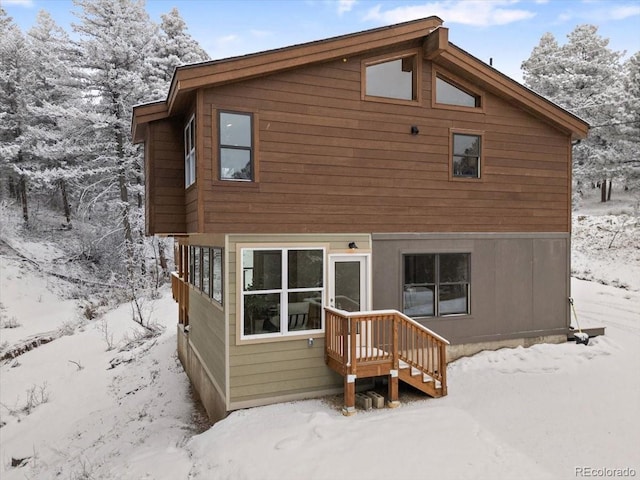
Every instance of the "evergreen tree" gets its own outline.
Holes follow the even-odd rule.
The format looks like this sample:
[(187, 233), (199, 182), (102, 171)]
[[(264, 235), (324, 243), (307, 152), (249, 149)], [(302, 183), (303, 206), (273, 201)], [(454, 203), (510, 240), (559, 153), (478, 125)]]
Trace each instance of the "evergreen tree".
[(598, 35), (596, 25), (579, 25), (569, 34), (567, 43), (559, 48), (551, 34), (545, 34), (529, 59), (522, 64), (526, 84), (537, 92), (589, 122), (593, 126), (587, 138), (573, 148), (574, 173), (579, 185), (583, 182), (600, 183), (606, 186), (609, 179), (622, 177), (620, 152), (614, 126), (617, 110), (616, 93), (621, 76), (621, 59), (623, 52), (612, 51), (608, 46), (609, 40)]
[(640, 52), (636, 52), (623, 64), (623, 73), (617, 98), (619, 107), (616, 118), (616, 130), (619, 140), (622, 160), (621, 164), (625, 172), (625, 188), (640, 188)]
[(76, 161), (82, 154), (82, 148), (72, 141), (77, 130), (82, 127), (77, 123), (78, 112), (85, 110), (79, 102), (79, 85), (75, 85), (71, 76), (71, 62), (75, 59), (72, 55), (71, 41), (65, 31), (56, 24), (47, 12), (41, 10), (37, 17), (36, 24), (28, 33), (26, 39), (31, 54), (37, 61), (38, 68), (34, 68), (26, 80), (23, 97), (28, 115), (22, 137), (22, 149), (32, 160), (30, 167), (22, 169), (22, 173), (29, 179), (31, 185), (41, 190), (59, 190), (67, 227), (71, 226), (71, 214), (69, 196), (69, 182), (86, 175), (87, 171), (79, 167)]
[[(131, 143), (129, 134), (132, 107), (144, 98), (147, 87), (145, 83), (145, 59), (152, 54), (150, 40), (156, 36), (157, 28), (150, 20), (144, 8), (144, 2), (137, 0), (73, 0), (82, 9), (79, 13), (80, 23), (74, 25), (74, 30), (82, 36), (79, 42), (81, 58), (75, 75), (83, 81), (88, 110), (93, 117), (88, 121), (84, 145), (92, 154), (91, 168), (107, 168), (106, 178), (110, 181), (100, 194), (105, 220), (116, 223), (122, 236), (127, 278), (132, 281), (135, 269), (144, 273), (146, 268), (144, 264), (143, 187), (142, 155), (139, 148)], [(116, 217), (108, 217), (115, 211)]]
[(23, 217), (26, 223), (29, 219), (29, 215), (27, 198), (28, 192), (28, 185), (26, 177), (20, 173), (20, 168), (25, 167), (29, 160), (22, 147), (22, 139), (27, 117), (24, 98), (25, 87), (25, 80), (29, 75), (30, 54), (25, 44), (24, 37), (12, 18), (7, 15), (5, 10), (0, 7), (0, 70), (0, 169), (3, 177), (7, 178), (10, 195), (19, 199), (22, 205)]
[(148, 82), (150, 87), (147, 101), (151, 101), (165, 98), (169, 87), (172, 76), (176, 67), (185, 64), (195, 63), (209, 60), (209, 56), (187, 32), (187, 27), (178, 10), (174, 7), (169, 13), (161, 15), (160, 34), (154, 37), (155, 44), (152, 48), (154, 55), (150, 60), (147, 66), (149, 71)]

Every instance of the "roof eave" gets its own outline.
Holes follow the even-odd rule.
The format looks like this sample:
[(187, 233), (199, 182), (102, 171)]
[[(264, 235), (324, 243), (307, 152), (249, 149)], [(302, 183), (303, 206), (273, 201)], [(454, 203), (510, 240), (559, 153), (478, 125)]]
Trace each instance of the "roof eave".
[(449, 42), (446, 28), (441, 27), (429, 34), (425, 40), (423, 48), (425, 58), (451, 69), (458, 69), (466, 75), (470, 75), (481, 82), (484, 88), (496, 94), (508, 97), (516, 101), (520, 106), (536, 116), (571, 134), (573, 140), (583, 139), (588, 135), (589, 124), (577, 116), (533, 91), (455, 45)]

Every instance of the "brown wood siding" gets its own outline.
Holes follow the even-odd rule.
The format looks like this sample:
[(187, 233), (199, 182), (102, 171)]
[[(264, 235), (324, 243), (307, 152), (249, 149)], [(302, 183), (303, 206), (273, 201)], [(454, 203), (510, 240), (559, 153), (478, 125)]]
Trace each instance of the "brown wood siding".
[[(360, 77), (361, 56), (347, 59), (204, 90), (200, 133), (203, 137), (203, 151), (197, 160), (205, 162), (204, 178), (198, 180), (204, 206), (204, 232), (285, 233), (330, 232), (428, 232), (433, 231), (568, 232), (569, 186), (568, 172), (570, 137), (493, 94), (485, 92), (483, 113), (431, 108), (431, 63), (423, 60), (421, 106), (411, 106), (361, 100)], [(217, 109), (252, 111), (259, 114), (259, 183), (217, 182), (217, 151), (214, 115)], [(449, 133), (451, 128), (483, 132), (484, 161), (481, 181), (449, 181)], [(197, 228), (197, 210), (188, 202), (197, 200), (187, 191), (187, 227)], [(410, 125), (417, 125), (421, 132), (414, 137), (410, 134)], [(397, 51), (404, 51), (414, 44), (397, 46)]]
[(184, 159), (182, 143), (182, 131), (180, 125), (172, 120), (162, 120), (149, 123), (145, 145), (146, 205), (146, 229), (148, 235), (168, 233), (186, 233), (185, 216)]

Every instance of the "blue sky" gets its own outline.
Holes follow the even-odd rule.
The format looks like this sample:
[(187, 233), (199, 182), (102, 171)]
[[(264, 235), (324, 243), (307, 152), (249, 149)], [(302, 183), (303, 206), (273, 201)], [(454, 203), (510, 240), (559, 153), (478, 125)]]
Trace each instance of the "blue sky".
[[(487, 63), (493, 57), (493, 66), (517, 80), (521, 80), (520, 63), (527, 58), (545, 32), (552, 32), (560, 44), (565, 43), (567, 34), (580, 24), (588, 23), (598, 25), (600, 35), (610, 39), (610, 47), (617, 51), (626, 50), (628, 55), (640, 50), (640, 1), (636, 0), (443, 0), (437, 1), (337, 0), (147, 0), (146, 5), (151, 17), (159, 23), (161, 14), (177, 7), (188, 26), (190, 33), (214, 59), (271, 49), (359, 31), (437, 14), (450, 29), (449, 40)], [(0, 4), (25, 32), (33, 25), (37, 12), (42, 9), (49, 11), (57, 23), (69, 31), (71, 23), (78, 20), (72, 12), (77, 10), (71, 0), (0, 0)]]

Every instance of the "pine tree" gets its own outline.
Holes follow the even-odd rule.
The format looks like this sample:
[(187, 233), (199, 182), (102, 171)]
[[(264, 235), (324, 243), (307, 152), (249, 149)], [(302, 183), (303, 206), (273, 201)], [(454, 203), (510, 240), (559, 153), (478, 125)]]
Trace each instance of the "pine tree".
[(623, 66), (623, 73), (617, 98), (619, 107), (616, 118), (616, 133), (619, 139), (622, 160), (621, 164), (625, 172), (625, 188), (640, 188), (640, 51), (636, 53), (626, 60)]
[(57, 25), (47, 12), (41, 10), (37, 17), (36, 24), (26, 35), (27, 44), (33, 58), (38, 59), (38, 68), (34, 68), (26, 80), (23, 97), (28, 115), (22, 137), (21, 145), (23, 150), (32, 160), (30, 167), (22, 169), (22, 173), (29, 179), (30, 184), (40, 190), (59, 190), (67, 227), (71, 227), (71, 213), (69, 197), (69, 182), (89, 174), (77, 165), (77, 160), (82, 154), (72, 141), (79, 126), (76, 121), (78, 112), (83, 110), (82, 105), (78, 108), (79, 86), (72, 82), (70, 65), (73, 60), (71, 42), (65, 31)]
[[(623, 52), (612, 51), (608, 46), (609, 40), (598, 35), (596, 25), (579, 25), (569, 34), (567, 43), (559, 48), (552, 35), (546, 34), (532, 53), (531, 57), (522, 64), (526, 84), (537, 92), (589, 122), (593, 126), (587, 138), (574, 147), (573, 156), (575, 177), (579, 184), (583, 182), (599, 183), (606, 189), (607, 181), (622, 176), (619, 148), (612, 125), (615, 121), (616, 113), (616, 97), (617, 85), (621, 77), (621, 66), (620, 62)], [(606, 190), (603, 190), (603, 201), (607, 199)]]
[(24, 92), (25, 80), (29, 75), (30, 54), (25, 44), (23, 35), (11, 17), (0, 6), (0, 74), (0, 169), (2, 176), (8, 179), (9, 194), (13, 197), (17, 197), (22, 205), (23, 218), (26, 223), (29, 219), (28, 200), (28, 183), (26, 177), (20, 173), (20, 168), (25, 166), (29, 160), (21, 146), (27, 115), (24, 99)]
[[(139, 148), (130, 142), (129, 133), (132, 107), (141, 101), (147, 89), (145, 82), (145, 60), (150, 54), (151, 39), (155, 37), (157, 28), (150, 20), (144, 8), (144, 2), (133, 0), (74, 0), (75, 4), (82, 9), (79, 13), (80, 23), (74, 25), (74, 30), (82, 36), (79, 42), (81, 56), (76, 75), (83, 82), (87, 106), (92, 116), (87, 123), (84, 145), (91, 150), (92, 158), (91, 167), (108, 169), (104, 176), (111, 181), (101, 194), (105, 220), (117, 223), (122, 234), (127, 278), (131, 281), (135, 269), (145, 273), (144, 254), (143, 198), (144, 184), (142, 165), (142, 156)], [(110, 213), (116, 211), (117, 217), (109, 217)]]
[(174, 71), (177, 66), (209, 60), (209, 56), (188, 33), (186, 24), (175, 7), (169, 13), (161, 15), (160, 34), (155, 37), (152, 52), (156, 54), (150, 58), (147, 66), (148, 72), (148, 82), (150, 87), (146, 102), (165, 98)]

